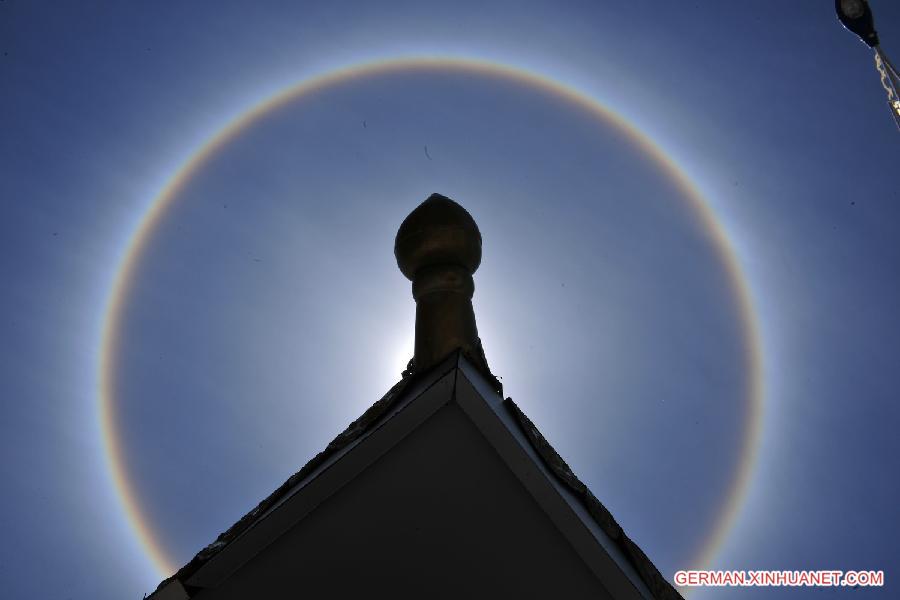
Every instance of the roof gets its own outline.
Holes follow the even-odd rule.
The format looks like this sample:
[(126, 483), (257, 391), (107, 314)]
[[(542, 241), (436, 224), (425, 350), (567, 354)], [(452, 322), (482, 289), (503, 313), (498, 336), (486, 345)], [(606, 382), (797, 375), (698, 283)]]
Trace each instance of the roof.
[[(308, 463), (157, 588), (150, 598), (162, 600), (191, 598), (205, 588), (216, 586), (283, 532), (315, 509), (319, 503), (365, 469), (390, 447), (422, 423), (442, 405), (456, 402), (486, 437), (526, 488), (598, 576), (614, 580), (610, 589), (614, 597), (677, 599), (682, 597), (662, 575), (640, 548), (629, 538), (602, 503), (585, 486), (511, 398), (503, 399), (499, 384), (493, 376), (480, 370), (459, 351), (422, 375), (405, 373), (403, 378)], [(436, 390), (442, 382), (448, 382), (443, 390)]]

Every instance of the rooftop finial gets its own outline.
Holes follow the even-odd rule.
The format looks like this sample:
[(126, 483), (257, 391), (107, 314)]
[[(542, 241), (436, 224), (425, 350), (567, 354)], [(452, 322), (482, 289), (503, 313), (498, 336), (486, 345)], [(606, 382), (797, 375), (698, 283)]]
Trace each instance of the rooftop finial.
[(489, 372), (477, 331), (471, 298), (474, 292), (473, 274), (480, 264), (482, 239), (476, 223), (464, 208), (452, 200), (439, 194), (433, 194), (406, 217), (396, 235), (394, 252), (401, 272), (412, 281), (412, 292), (417, 305), (413, 372), (421, 372), (435, 365), (456, 349), (460, 349), (478, 366)]

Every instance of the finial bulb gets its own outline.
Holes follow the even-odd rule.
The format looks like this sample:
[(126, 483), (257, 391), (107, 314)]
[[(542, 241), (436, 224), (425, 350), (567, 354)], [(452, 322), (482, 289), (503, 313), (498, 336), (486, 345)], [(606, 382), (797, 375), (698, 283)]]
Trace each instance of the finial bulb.
[(481, 261), (482, 238), (476, 223), (469, 213), (461, 206), (449, 198), (435, 193), (430, 196), (407, 216), (396, 234), (394, 252), (399, 268), (408, 279), (413, 280), (416, 274), (424, 268), (434, 266), (455, 266), (464, 268), (470, 275), (476, 271)]

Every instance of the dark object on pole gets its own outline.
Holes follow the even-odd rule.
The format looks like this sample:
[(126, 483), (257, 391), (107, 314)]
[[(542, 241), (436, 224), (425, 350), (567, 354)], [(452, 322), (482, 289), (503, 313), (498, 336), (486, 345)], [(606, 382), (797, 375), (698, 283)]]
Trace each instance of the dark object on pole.
[(836, 11), (839, 19), (843, 26), (855, 34), (866, 44), (870, 47), (874, 48), (879, 45), (879, 39), (874, 27), (874, 23), (872, 13), (866, 0), (835, 0)]

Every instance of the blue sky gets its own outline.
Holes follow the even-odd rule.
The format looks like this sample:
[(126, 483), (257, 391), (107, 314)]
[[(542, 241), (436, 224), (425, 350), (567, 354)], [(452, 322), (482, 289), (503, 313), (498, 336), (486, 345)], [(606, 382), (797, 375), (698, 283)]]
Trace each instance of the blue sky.
[[(163, 579), (129, 522), (108, 470), (98, 416), (98, 363), (105, 308), (128, 243), (153, 199), (204, 143), (240, 115), (291, 85), (344, 66), (397, 57), (455, 57), (512, 66), (570, 87), (610, 109), (654, 142), (701, 192), (733, 250), (754, 304), (764, 375), (764, 414), (751, 483), (712, 565), (740, 569), (882, 569), (888, 586), (864, 592), (885, 599), (895, 595), (898, 479), (898, 266), (896, 169), (900, 136), (890, 117), (869, 49), (840, 27), (830, 2), (786, 2), (770, 15), (757, 3), (579, 2), (377, 3), (49, 3), (8, 0), (0, 3), (0, 256), (3, 357), (0, 366), (2, 476), (0, 581), (13, 597), (68, 598), (138, 598)], [(123, 456), (145, 519), (173, 564), (185, 562), (310, 458), (395, 381), (411, 350), (414, 303), (392, 256), (393, 235), (405, 215), (433, 191), (450, 195), (471, 211), (484, 235), (484, 261), (476, 276), (475, 313), (490, 364), (511, 395), (667, 576), (691, 565), (713, 528), (740, 457), (748, 377), (740, 313), (718, 250), (672, 177), (619, 129), (558, 94), (498, 76), (433, 70), (392, 72), (331, 85), (270, 113), (217, 152), (187, 183), (150, 238), (125, 304), (114, 385)], [(900, 55), (900, 5), (871, 3), (887, 54)], [(765, 597), (840, 597), (850, 590), (766, 590)], [(694, 597), (732, 597), (706, 590)]]

